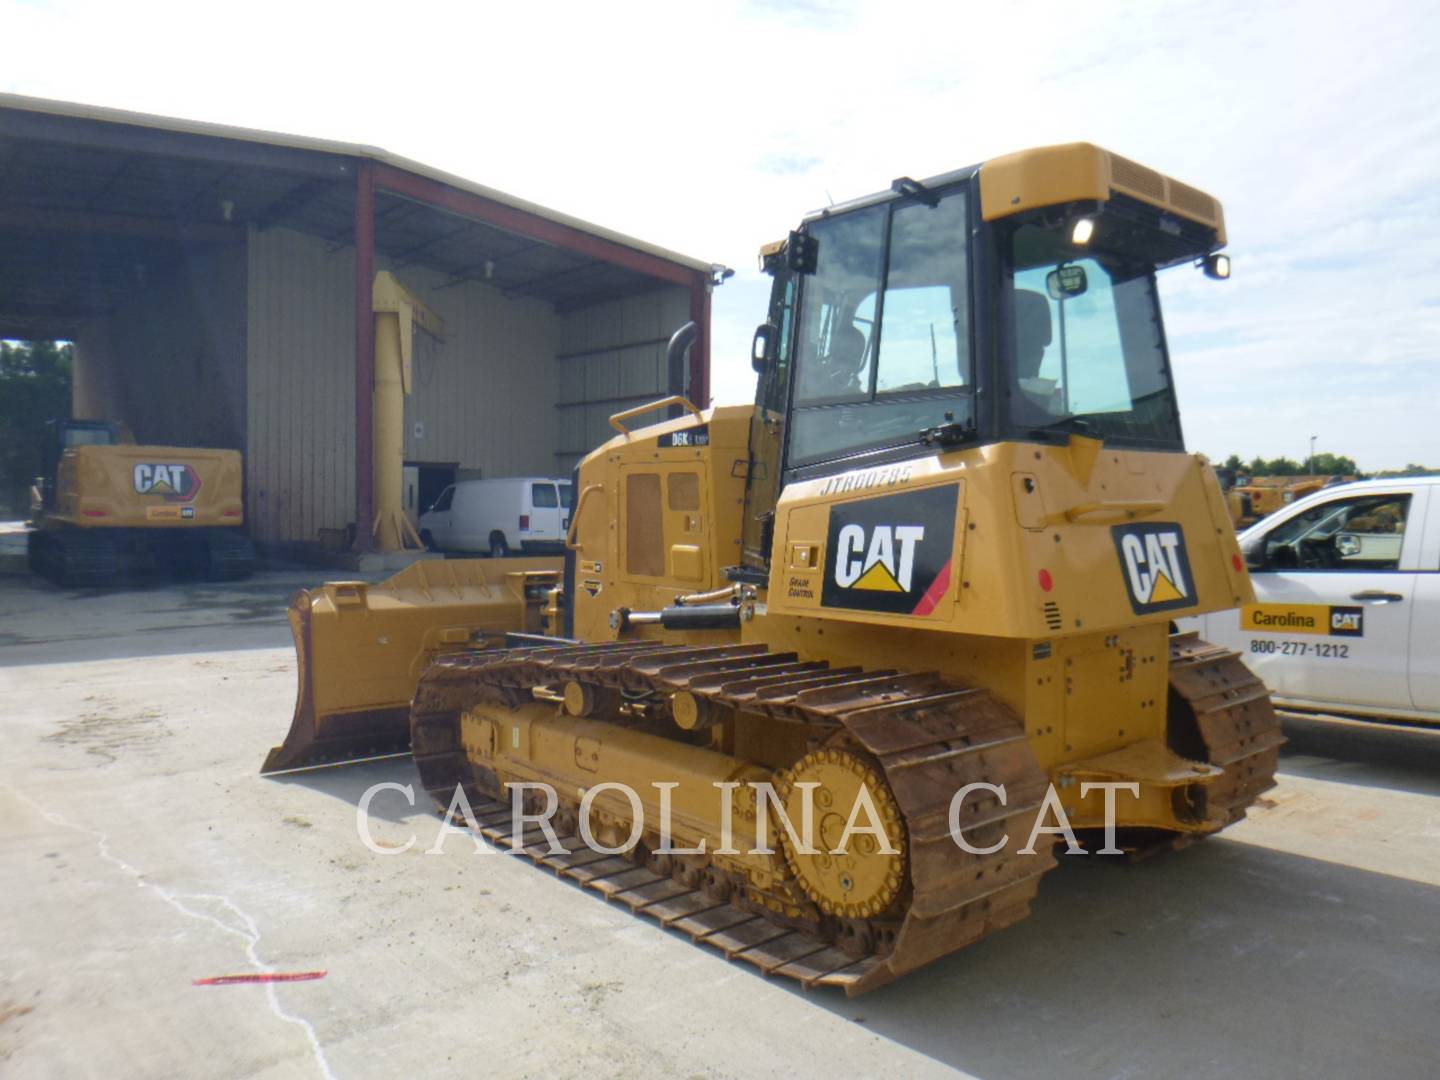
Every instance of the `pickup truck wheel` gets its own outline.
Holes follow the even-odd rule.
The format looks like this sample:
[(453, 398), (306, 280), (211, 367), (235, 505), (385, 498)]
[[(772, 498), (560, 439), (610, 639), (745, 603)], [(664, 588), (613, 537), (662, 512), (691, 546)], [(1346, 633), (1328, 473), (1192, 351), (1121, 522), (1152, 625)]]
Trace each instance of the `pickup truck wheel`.
[(494, 558), (502, 558), (506, 557), (510, 554), (510, 550), (503, 534), (497, 531), (491, 534), (489, 550), (490, 556)]

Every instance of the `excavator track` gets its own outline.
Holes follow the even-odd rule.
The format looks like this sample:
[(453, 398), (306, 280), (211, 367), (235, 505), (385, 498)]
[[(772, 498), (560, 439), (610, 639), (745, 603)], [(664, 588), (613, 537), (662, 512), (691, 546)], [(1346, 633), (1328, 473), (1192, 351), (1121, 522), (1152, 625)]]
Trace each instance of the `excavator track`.
[(63, 588), (80, 588), (110, 585), (115, 581), (121, 570), (120, 558), (112, 539), (101, 530), (62, 527), (42, 529), (31, 532), (27, 539), (30, 570)]
[[(591, 852), (575, 834), (561, 836), (565, 854), (551, 854), (541, 834), (523, 836), (521, 849), (531, 860), (762, 971), (812, 986), (839, 986), (854, 996), (940, 958), (1026, 916), (1042, 875), (1056, 864), (1049, 843), (1030, 856), (1018, 852), (1040, 809), (1048, 780), (1036, 762), (1019, 719), (984, 689), (965, 686), (935, 674), (834, 668), (755, 645), (703, 647), (608, 643), (449, 656), (436, 659), (419, 682), (412, 710), (412, 747), (423, 784), (441, 807), (449, 807), (457, 784), (463, 786), (483, 836), (498, 843), (512, 840), (512, 810), (486, 770), (472, 767), (461, 744), (461, 714), (478, 703), (518, 705), (570, 682), (659, 702), (685, 691), (709, 707), (731, 708), (805, 726), (819, 735), (817, 749), (843, 742), (878, 765), (904, 821), (906, 861), (905, 888), (896, 906), (875, 920), (789, 919), (740, 900), (726, 900), (626, 858)], [(960, 830), (974, 848), (989, 847), (1007, 833), (1013, 839), (990, 855), (965, 852), (949, 832), (949, 803), (958, 789), (977, 780), (1004, 785), (1009, 800), (967, 798)]]
[(1274, 786), (1279, 750), (1285, 740), (1267, 688), (1234, 651), (1203, 641), (1196, 632), (1171, 635), (1170, 644), (1170, 712), (1173, 732), (1178, 720), (1178, 752), (1223, 768), (1226, 774), (1207, 790), (1210, 817), (1227, 825), (1240, 819), (1260, 795)]

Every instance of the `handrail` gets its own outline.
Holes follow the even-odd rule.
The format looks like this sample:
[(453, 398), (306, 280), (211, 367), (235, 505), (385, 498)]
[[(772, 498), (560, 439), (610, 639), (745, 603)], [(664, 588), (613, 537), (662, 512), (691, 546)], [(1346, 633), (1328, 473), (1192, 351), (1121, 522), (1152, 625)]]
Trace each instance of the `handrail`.
[(621, 421), (658, 409), (672, 405), (679, 405), (698, 418), (703, 416), (702, 411), (685, 397), (677, 394), (655, 401), (636, 406), (612, 415), (609, 419), (610, 426), (619, 432), (628, 436), (631, 432)]
[(1070, 522), (1080, 524), (1099, 524), (1123, 519), (1127, 520), (1150, 515), (1164, 509), (1167, 505), (1165, 501), (1142, 500), (1126, 501), (1117, 500), (1113, 501), (1101, 501), (1077, 505), (1066, 510), (1063, 516)]
[(603, 484), (590, 484), (583, 488), (572, 512), (569, 526), (565, 540), (565, 545), (568, 550), (578, 551), (579, 547), (574, 540), (582, 509), (588, 496), (594, 491), (603, 489)]

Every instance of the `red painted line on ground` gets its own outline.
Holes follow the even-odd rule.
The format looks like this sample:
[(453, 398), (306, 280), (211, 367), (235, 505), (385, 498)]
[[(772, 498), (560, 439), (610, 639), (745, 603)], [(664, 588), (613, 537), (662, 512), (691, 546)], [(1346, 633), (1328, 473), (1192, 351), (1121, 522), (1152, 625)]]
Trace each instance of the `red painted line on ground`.
[(323, 978), (328, 974), (326, 970), (317, 971), (286, 973), (262, 973), (227, 975), (192, 980), (192, 986), (214, 986), (221, 985), (308, 981)]

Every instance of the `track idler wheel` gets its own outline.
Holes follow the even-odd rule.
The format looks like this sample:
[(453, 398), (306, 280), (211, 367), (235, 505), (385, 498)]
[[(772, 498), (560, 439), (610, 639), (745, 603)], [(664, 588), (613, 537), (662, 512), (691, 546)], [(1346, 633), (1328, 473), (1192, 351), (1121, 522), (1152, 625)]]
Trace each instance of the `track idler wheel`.
[[(808, 898), (826, 915), (849, 920), (869, 919), (884, 914), (901, 895), (906, 875), (906, 833), (896, 801), (878, 770), (863, 758), (842, 748), (814, 750), (781, 774), (777, 788), (791, 822), (803, 829), (806, 786), (813, 784), (813, 837), (801, 837), (809, 843), (811, 852), (800, 850), (787, 834), (782, 839), (786, 861)], [(883, 834), (883, 839), (875, 835), (876, 826)]]

